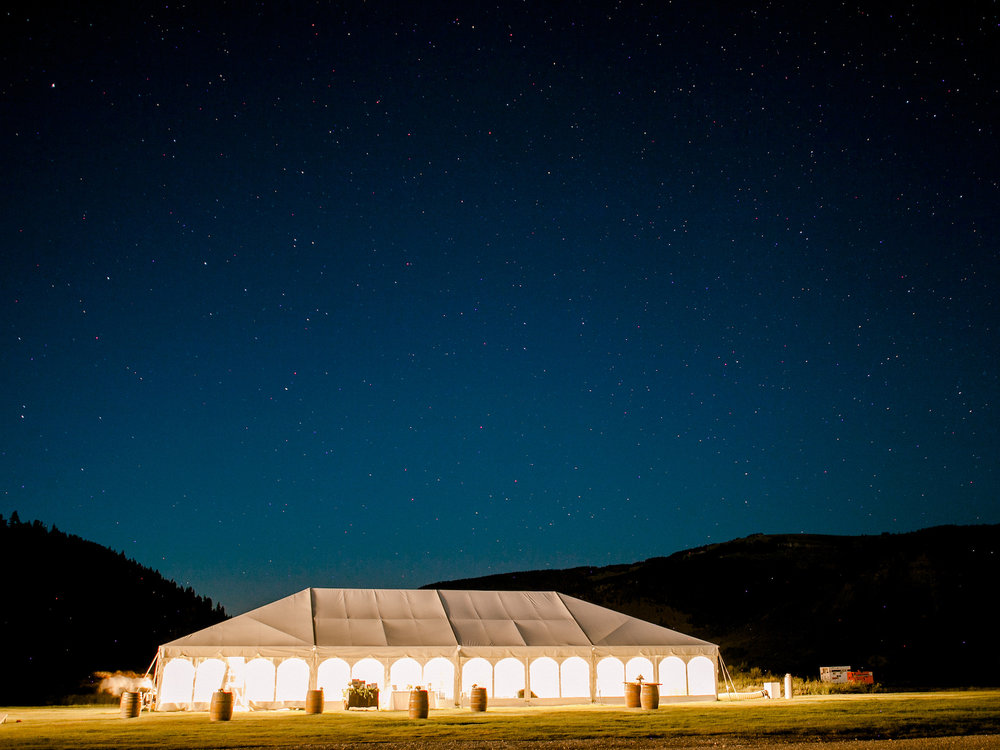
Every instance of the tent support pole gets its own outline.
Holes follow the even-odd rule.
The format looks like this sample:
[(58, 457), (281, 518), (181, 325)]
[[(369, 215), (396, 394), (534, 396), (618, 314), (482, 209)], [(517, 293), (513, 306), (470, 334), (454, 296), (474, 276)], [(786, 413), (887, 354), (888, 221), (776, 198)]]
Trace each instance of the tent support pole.
[(530, 704), (531, 691), (530, 670), (530, 665), (531, 657), (524, 657), (525, 678), (524, 699), (526, 705)]
[(595, 652), (592, 649), (590, 657), (589, 683), (591, 703), (597, 703), (597, 693), (596, 689), (597, 685), (597, 660)]

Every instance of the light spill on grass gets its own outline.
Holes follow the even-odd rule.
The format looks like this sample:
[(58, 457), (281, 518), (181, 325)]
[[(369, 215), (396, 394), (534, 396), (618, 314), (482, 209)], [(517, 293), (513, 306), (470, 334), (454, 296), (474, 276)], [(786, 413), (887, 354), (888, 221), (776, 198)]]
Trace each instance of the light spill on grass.
[(846, 739), (924, 737), (1000, 733), (1000, 691), (834, 696), (810, 696), (787, 700), (664, 705), (656, 711), (590, 706), (550, 708), (491, 709), (483, 715), (466, 710), (434, 710), (425, 721), (410, 720), (405, 712), (334, 712), (311, 716), (299, 711), (237, 713), (231, 722), (211, 723), (206, 713), (144, 714), (136, 719), (121, 719), (116, 708), (102, 707), (0, 709), (0, 714), (9, 713), (8, 723), (0, 726), (0, 748), (72, 747), (77, 748), (274, 748), (315, 744), (409, 741), (480, 740), (484, 741), (575, 740), (610, 738), (701, 738)]

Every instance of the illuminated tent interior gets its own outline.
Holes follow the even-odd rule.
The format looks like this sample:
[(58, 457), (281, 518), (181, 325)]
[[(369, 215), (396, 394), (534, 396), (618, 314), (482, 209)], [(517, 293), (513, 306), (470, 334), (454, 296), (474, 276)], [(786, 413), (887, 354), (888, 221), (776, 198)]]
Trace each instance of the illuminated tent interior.
[(472, 686), (486, 687), (490, 705), (600, 703), (623, 703), (624, 682), (641, 676), (647, 681), (660, 683), (661, 701), (716, 698), (718, 646), (557, 592), (339, 589), (310, 588), (159, 647), (155, 676), (157, 710), (207, 710), (214, 690), (232, 690), (236, 709), (303, 708), (308, 690), (322, 688), (327, 704), (342, 705), (343, 691), (354, 678), (379, 685), (379, 708), (405, 708), (410, 689), (419, 685), (429, 690), (431, 707), (467, 705)]

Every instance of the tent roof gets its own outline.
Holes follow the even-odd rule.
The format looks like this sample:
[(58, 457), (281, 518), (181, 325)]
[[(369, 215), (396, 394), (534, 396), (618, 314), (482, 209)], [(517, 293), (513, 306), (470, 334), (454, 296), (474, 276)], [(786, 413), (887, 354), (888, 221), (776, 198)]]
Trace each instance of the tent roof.
[(463, 648), (574, 647), (715, 648), (714, 644), (556, 592), (309, 588), (164, 645), (171, 650), (236, 647), (262, 649), (288, 647), (299, 648)]

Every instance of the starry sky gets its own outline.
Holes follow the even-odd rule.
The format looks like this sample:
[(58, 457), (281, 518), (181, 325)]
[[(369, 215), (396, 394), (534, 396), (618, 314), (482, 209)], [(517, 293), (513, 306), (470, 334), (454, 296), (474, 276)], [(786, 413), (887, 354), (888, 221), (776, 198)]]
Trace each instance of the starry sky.
[(878, 534), (938, 525), (1000, 522), (998, 335), (1000, 173), (997, 3), (741, 2), (204, 3), (8, 4), (1, 20), (0, 508), (112, 547), (238, 612), (309, 586), (415, 587), (439, 580), (537, 568), (628, 562), (755, 533)]

